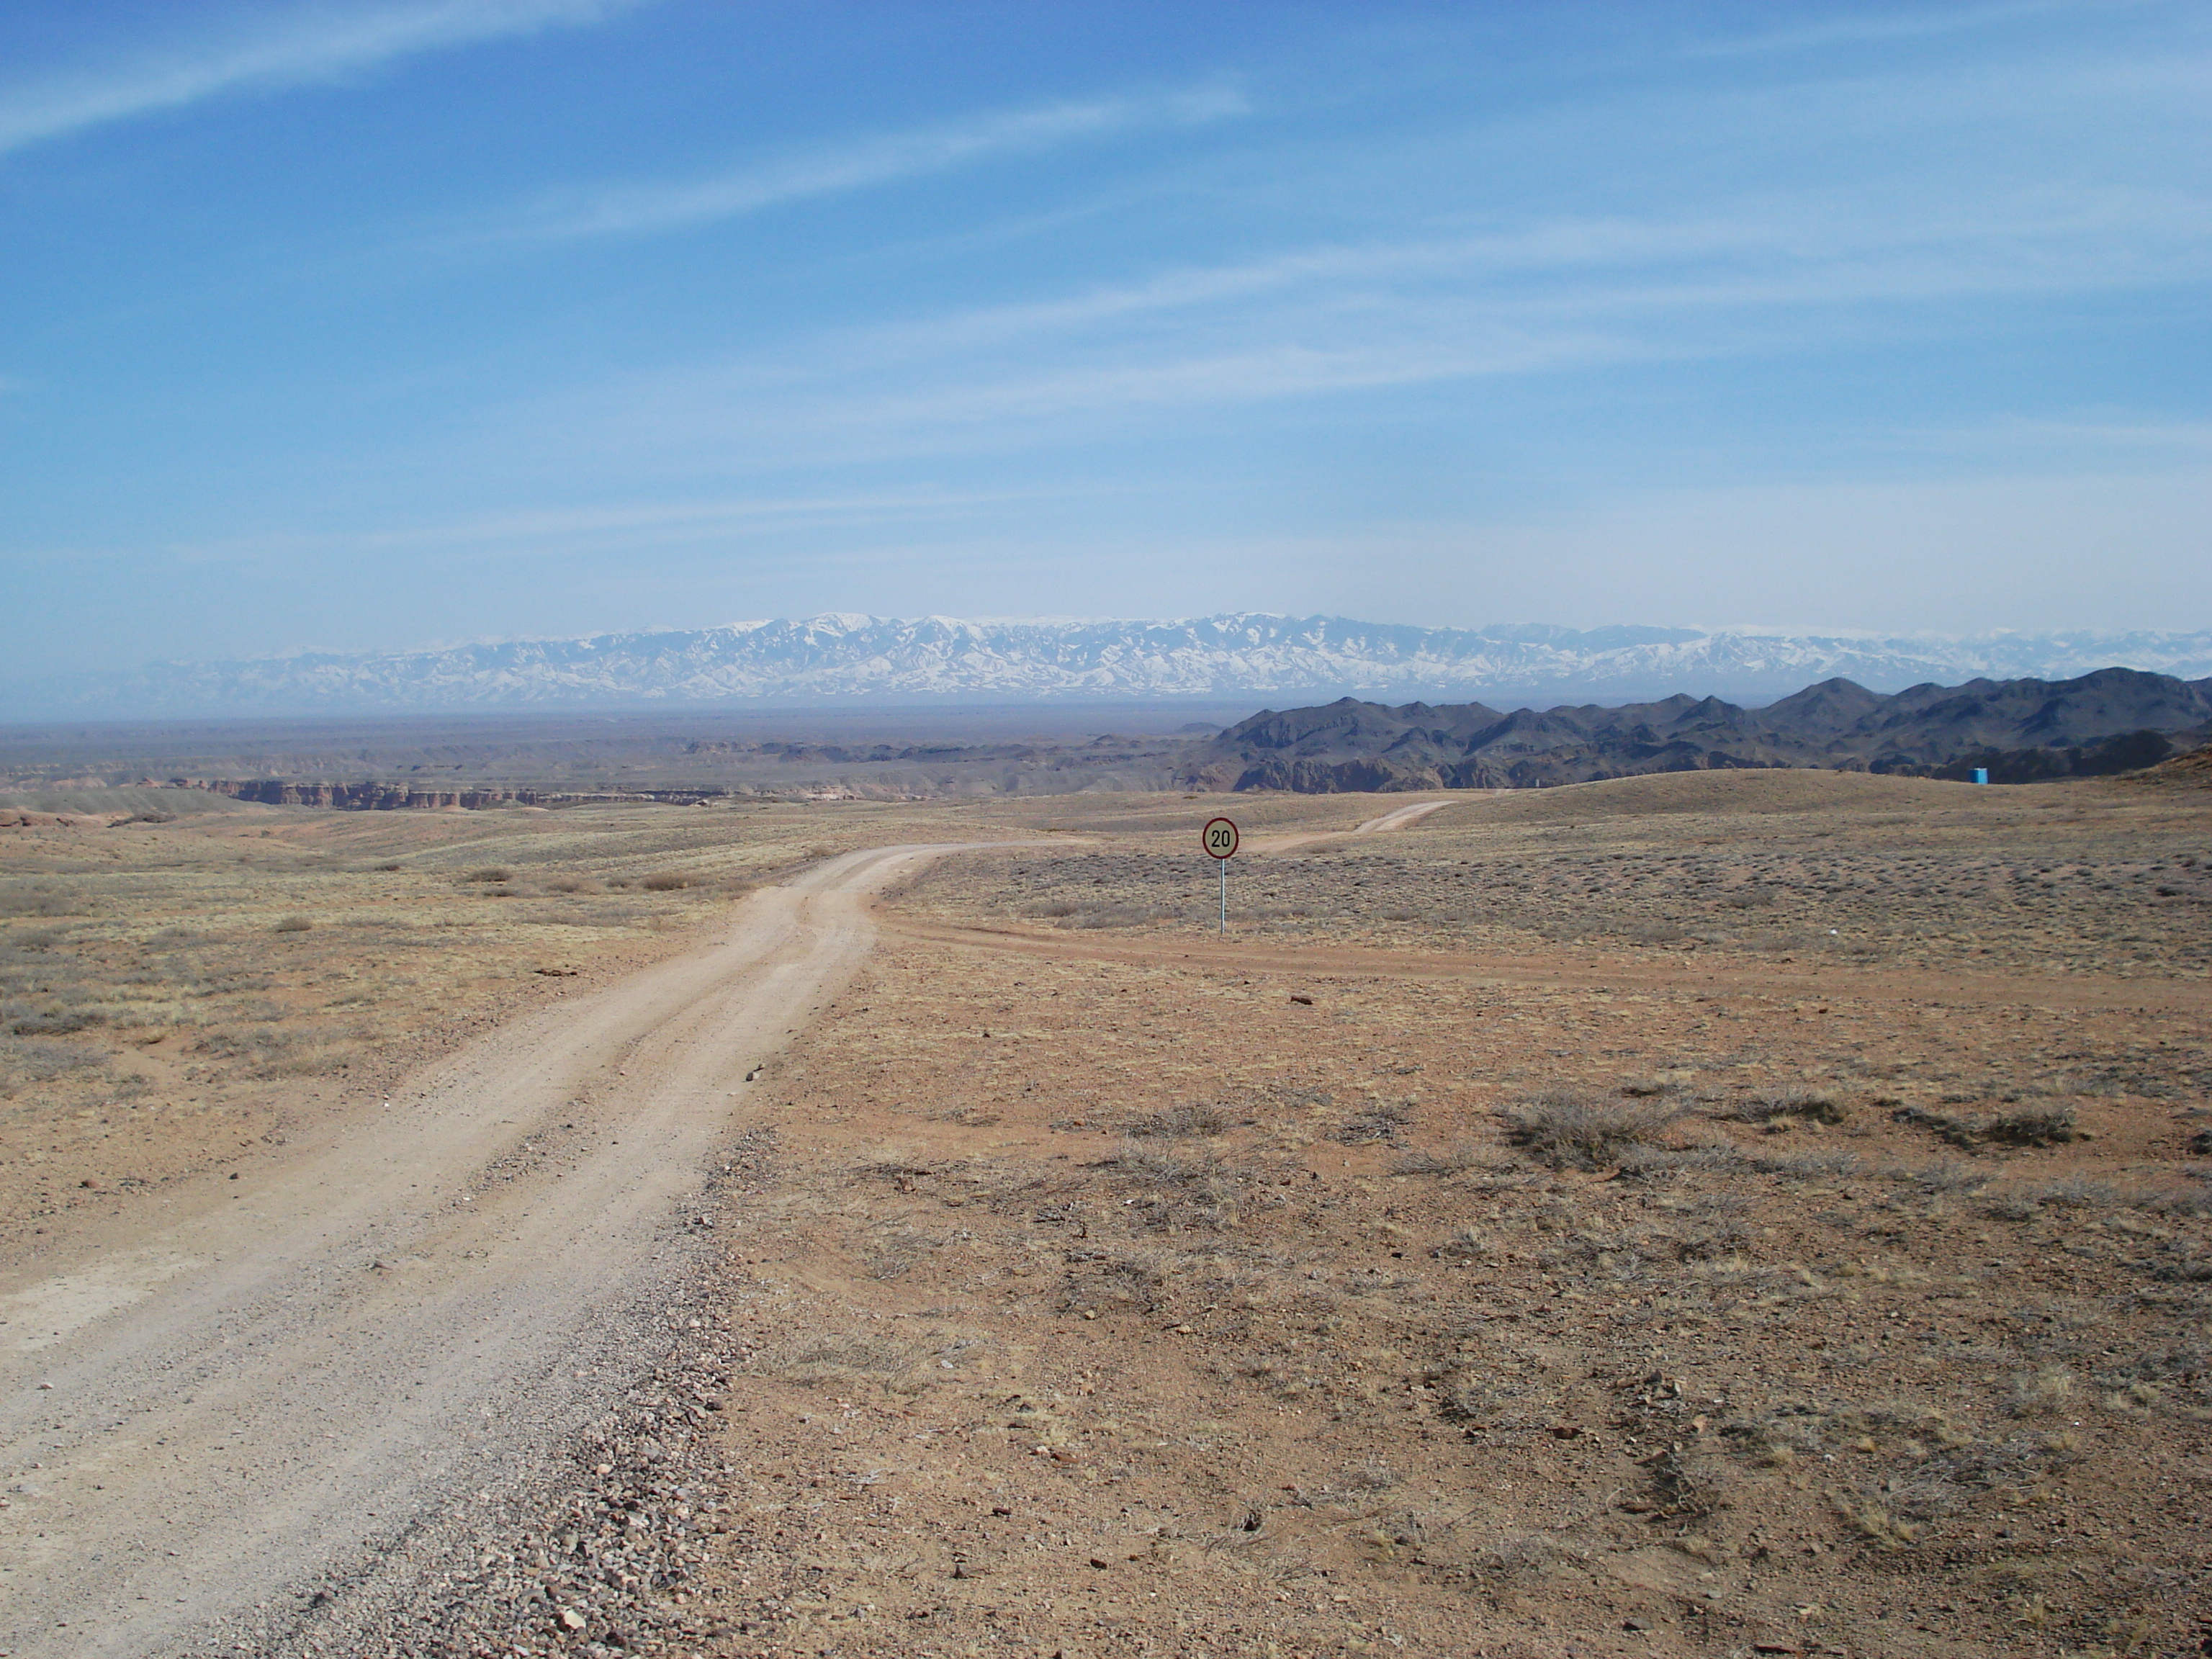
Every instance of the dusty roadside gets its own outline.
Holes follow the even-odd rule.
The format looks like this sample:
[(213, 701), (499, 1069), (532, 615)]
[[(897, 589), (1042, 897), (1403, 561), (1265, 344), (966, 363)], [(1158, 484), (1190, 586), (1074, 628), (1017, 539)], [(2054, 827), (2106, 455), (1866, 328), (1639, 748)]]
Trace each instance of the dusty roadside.
[[(0, 1452), (9, 1476), (0, 1580), (15, 1654), (141, 1653), (216, 1638), (273, 1650), (302, 1626), (340, 1618), (349, 1579), (390, 1594), (363, 1564), (404, 1556), (408, 1540), (514, 1487), (633, 1377), (663, 1305), (683, 1297), (707, 1219), (696, 1199), (723, 1172), (714, 1160), (742, 1085), (866, 955), (871, 932), (857, 898), (911, 854), (875, 850), (818, 861), (732, 908), (714, 939), (534, 1011), (514, 1009), (444, 1060), (410, 1069), (392, 1092), (295, 1125), (246, 1168), (149, 1192), (135, 1213), (50, 1212), (7, 1273)], [(33, 1092), (17, 1112), (34, 1122), (52, 1101)]]
[[(1179, 842), (1212, 803), (1167, 798), (1012, 804), (992, 816), (1053, 844), (941, 864), (889, 902), (878, 954), (737, 1099), (711, 1183), (650, 1293), (634, 1298), (590, 1409), (541, 1437), (529, 1468), (388, 1545), (374, 1574), (325, 1589), (340, 1612), (258, 1638), (268, 1650), (419, 1654), (1839, 1653), (2195, 1652), (2212, 1547), (2187, 1496), (2212, 1474), (2212, 1097), (2206, 990), (2186, 961), (2156, 970), (2190, 892), (2186, 811), (2106, 816), (2087, 796), (2002, 801), (2006, 884), (1993, 884), (1991, 825), (1887, 798), (1863, 814), (1754, 799), (1607, 812), (1556, 801), (1441, 810), (1391, 836), (1288, 844), (1301, 826), (1347, 831), (1390, 802), (1237, 803), (1285, 854), (1239, 871), (1275, 908), (1225, 947), (1172, 939)], [(1800, 962), (1811, 917), (1844, 913), (1854, 931), (1847, 961)], [(2003, 897), (1971, 931), (1916, 920), (1963, 890)], [(1678, 909), (1723, 918), (1686, 952)], [(1510, 973), (1456, 965), (1511, 939)], [(1756, 882), (1709, 878), (1714, 843)], [(1323, 907), (1282, 885), (1299, 858)], [(2038, 971), (2006, 975), (2031, 930)]]
[[(1329, 910), (1299, 918), (1285, 869), (1239, 872), (1276, 902), (1244, 944), (1176, 939), (1157, 897), (1179, 854), (1124, 842), (971, 872), (951, 860), (921, 878), (854, 996), (771, 1073), (781, 1176), (726, 1242), (724, 1313), (743, 1342), (730, 1365), (708, 1560), (679, 1584), (696, 1650), (719, 1653), (1265, 1652), (2017, 1654), (2197, 1650), (2212, 1542), (2189, 1495), (2212, 1475), (2212, 1004), (2200, 979), (2146, 967), (2141, 942), (2181, 925), (2164, 870), (2193, 870), (2192, 817), (2167, 801), (2131, 821), (2080, 796), (1967, 804), (2000, 823), (1953, 822), (1950, 794), (1850, 814), (1751, 800), (1765, 822), (1584, 817), (1554, 854), (1484, 863), (1502, 890), (1420, 924), (1389, 915), (1491, 854), (1472, 805), (1322, 866)], [(1702, 941), (1686, 969), (1668, 907), (1711, 910), (1665, 861), (1712, 836), (1759, 878), (1758, 932)], [(1509, 973), (1437, 962), (1437, 923), (1455, 915), (1519, 934)], [(1856, 933), (1841, 961), (1798, 961), (1811, 929), (1774, 925), (1815, 905)], [(1928, 927), (1952, 890), (1981, 900), (1971, 927)], [(1569, 804), (1509, 801), (1549, 837)], [(2008, 976), (1979, 967), (2027, 948), (2051, 967)], [(1991, 882), (1991, 846), (2039, 883)]]

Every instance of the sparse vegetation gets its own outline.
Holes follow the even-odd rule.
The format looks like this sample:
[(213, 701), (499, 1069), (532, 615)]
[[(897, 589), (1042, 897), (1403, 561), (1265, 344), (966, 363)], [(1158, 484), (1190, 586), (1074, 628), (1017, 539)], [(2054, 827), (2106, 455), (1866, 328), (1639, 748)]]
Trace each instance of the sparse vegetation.
[(1373, 1102), (1334, 1129), (1330, 1138), (1346, 1146), (1360, 1146), (1379, 1143), (1399, 1145), (1402, 1131), (1415, 1121), (1411, 1105), (1383, 1101)]
[(1809, 1089), (1796, 1088), (1751, 1097), (1738, 1103), (1732, 1115), (1741, 1121), (1771, 1125), (1784, 1121), (1833, 1125), (1842, 1124), (1849, 1115), (1844, 1107), (1830, 1095)]
[(800, 1338), (757, 1363), (763, 1372), (807, 1386), (871, 1384), (895, 1392), (910, 1391), (917, 1385), (916, 1374), (923, 1364), (924, 1354), (912, 1345), (851, 1333), (823, 1333)]
[(1617, 1159), (1623, 1152), (1651, 1142), (1681, 1115), (1680, 1107), (1657, 1099), (1608, 1099), (1572, 1091), (1550, 1090), (1504, 1111), (1508, 1139), (1539, 1161), (1554, 1167), (1596, 1169)]
[(2044, 1146), (2063, 1144), (2082, 1138), (2073, 1106), (2023, 1108), (1985, 1115), (1960, 1114), (1908, 1106), (1895, 1111), (1897, 1121), (1929, 1130), (1949, 1144), (1972, 1152), (1988, 1146)]
[(2021, 1417), (2049, 1414), (2066, 1409), (2073, 1399), (2075, 1385), (2072, 1372), (2062, 1365), (2046, 1365), (2015, 1381), (2008, 1405), (2013, 1415)]
[[(912, 890), (925, 915), (1030, 933), (1020, 951), (897, 937), (830, 1013), (728, 1107), (778, 1127), (773, 1176), (717, 1188), (728, 1409), (678, 1402), (641, 1433), (705, 1425), (706, 1462), (644, 1468), (636, 1528), (730, 1527), (675, 1589), (609, 1590), (669, 1623), (746, 1620), (769, 1647), (769, 1585), (803, 1584), (820, 1646), (884, 1640), (830, 1611), (880, 1607), (895, 1643), (997, 1646), (1097, 1616), (1175, 1651), (1234, 1622), (1290, 1652), (1342, 1644), (1450, 1652), (1492, 1620), (1692, 1640), (1889, 1652), (1903, 1637), (1972, 1654), (2180, 1650), (2195, 1638), (2204, 1526), (2163, 1484), (2212, 1416), (2212, 1260), (2200, 1015), (2161, 982), (2198, 971), (2137, 920), (2141, 890), (2024, 897), (2008, 921), (1919, 935), (2002, 855), (2042, 878), (1999, 834), (1936, 839), (1824, 811), (1769, 826), (1696, 815), (1600, 823), (1597, 789), (1503, 802), (1520, 820), (1253, 857), (1236, 870), (1250, 957), (1143, 953), (1142, 929), (1197, 925), (1212, 893), (1179, 894), (1189, 849), (1152, 851), (1141, 802), (1057, 803), (1054, 825), (1129, 816), (1121, 842), (951, 861)], [(638, 958), (748, 878), (821, 846), (829, 809), (787, 807), (807, 836), (740, 858), (672, 811), (618, 833), (571, 814), (447, 821), (417, 843), (354, 818), (344, 854), (314, 872), (289, 842), (228, 836), (220, 889), (143, 872), (143, 907), (85, 877), (82, 916), (1, 929), (7, 1019), (106, 1018), (0, 1042), (0, 1114), (27, 1220), (119, 1204), (113, 1171), (146, 1170), (141, 1123), (206, 1122), (205, 1143), (236, 1149), (276, 1126), (236, 1103), (292, 1097), (285, 1069), (347, 1064), (374, 1083), (380, 1035), (573, 988), (529, 975), (610, 939)], [(1940, 1015), (1855, 975), (1963, 963)], [(1513, 948), (1412, 974), (1363, 950)], [(2084, 870), (2136, 858), (2103, 822), (2081, 835)], [(510, 897), (473, 902), (455, 874), (497, 858)], [(2064, 990), (2030, 1004), (1988, 969), (2025, 965)], [(295, 912), (317, 925), (276, 950), (268, 931)], [(377, 852), (404, 844), (406, 868), (369, 873)], [(1863, 939), (1824, 945), (1830, 915)]]
[(1219, 1135), (1230, 1127), (1232, 1121), (1222, 1107), (1203, 1103), (1183, 1103), (1156, 1113), (1143, 1115), (1130, 1120), (1125, 1133), (1134, 1138), (1202, 1138)]

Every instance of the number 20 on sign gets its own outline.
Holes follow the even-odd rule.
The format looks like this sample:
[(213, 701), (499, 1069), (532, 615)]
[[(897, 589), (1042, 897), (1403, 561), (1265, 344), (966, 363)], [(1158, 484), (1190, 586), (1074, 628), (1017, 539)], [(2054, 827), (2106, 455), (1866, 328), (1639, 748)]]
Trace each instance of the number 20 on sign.
[(1239, 842), (1239, 833), (1236, 823), (1225, 817), (1215, 817), (1207, 822), (1202, 832), (1202, 845), (1205, 852), (1217, 862), (1220, 880), (1219, 933), (1225, 937), (1226, 915), (1226, 873), (1229, 861), (1236, 854)]

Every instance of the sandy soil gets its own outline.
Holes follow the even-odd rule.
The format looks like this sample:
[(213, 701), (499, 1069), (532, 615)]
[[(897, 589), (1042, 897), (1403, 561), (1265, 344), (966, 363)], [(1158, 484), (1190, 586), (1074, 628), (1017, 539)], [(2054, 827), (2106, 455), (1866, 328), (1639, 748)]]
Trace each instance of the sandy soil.
[[(794, 999), (767, 1066), (714, 1007), (778, 965), (740, 951), (719, 990), (695, 954), (627, 979), (585, 954), (579, 980), (492, 981), (510, 1020), (393, 1097), (456, 1148), (420, 1160), (468, 1179), (378, 1212), (432, 1243), (416, 1262), (359, 1232), (314, 1275), (200, 1327), (204, 1362), (291, 1402), (268, 1449), (191, 1442), (203, 1493), (146, 1472), (147, 1519), (221, 1562), (264, 1486), (352, 1566), (266, 1573), (222, 1637), (252, 1652), (334, 1654), (2189, 1654), (2212, 1638), (2212, 1540), (2194, 1494), (2212, 1474), (2212, 994), (2201, 961), (2203, 795), (2094, 786), (2003, 791), (1791, 774), (1703, 776), (1446, 801), (1106, 796), (807, 820), (830, 841), (1018, 835), (1042, 844), (941, 859), (894, 890), (846, 991)], [(127, 1360), (6, 1396), (22, 1432), (85, 1448), (207, 1431)], [(544, 1071), (608, 1052), (575, 1014), (678, 981), (651, 1066), (572, 1089)], [(320, 1141), (259, 1154), (361, 1178), (394, 1149), (334, 1103)], [(1224, 805), (1246, 829), (1224, 943), (1195, 829)], [(353, 1342), (365, 1418), (313, 1419), (315, 1340)], [(33, 1218), (95, 1273), (118, 1257), (88, 1207)], [(106, 1498), (11, 1492), (0, 1521), (32, 1548), (61, 1504)], [(412, 1516), (402, 1537), (319, 1504), (326, 1488), (394, 1506)], [(611, 1143), (640, 1110), (663, 1122), (650, 1169)], [(21, 1439), (6, 1478), (37, 1487), (65, 1468)], [(320, 1249), (269, 1199), (269, 1231), (303, 1262)], [(168, 1291), (85, 1324), (87, 1354)], [(788, 835), (741, 854), (757, 872), (794, 854)], [(634, 930), (626, 949), (667, 955), (684, 936)], [(96, 1377), (143, 1378), (102, 1407)]]
[(740, 904), (720, 941), (516, 1019), (407, 1079), (374, 1110), (307, 1122), (246, 1173), (171, 1182), (154, 1206), (70, 1229), (12, 1261), (0, 1285), (0, 1464), (11, 1473), (0, 1575), (14, 1654), (143, 1654), (201, 1644), (211, 1633), (274, 1640), (356, 1559), (572, 1434), (605, 1391), (593, 1375), (623, 1370), (636, 1308), (697, 1265), (683, 1224), (710, 1180), (743, 1083), (860, 963), (872, 934), (860, 898), (921, 854), (893, 847), (836, 856)]
[[(1332, 844), (1265, 823), (1236, 879), (1265, 892), (1351, 861), (1326, 913), (1251, 918), (1243, 940), (1207, 937), (1208, 872), (1180, 845), (1213, 802), (1102, 804), (1119, 837), (1060, 855), (939, 863), (908, 893), (853, 1001), (772, 1073), (779, 1178), (750, 1204), (728, 1272), (730, 1428), (711, 1439), (720, 1494), (705, 1568), (595, 1607), (590, 1634), (720, 1653), (2182, 1653), (2199, 1650), (2212, 1541), (2191, 1493), (2212, 1472), (2208, 989), (2191, 967), (2124, 953), (2175, 898), (2115, 873), (2195, 869), (2203, 803), (1789, 778), (1677, 780), (1467, 803), (1389, 840)], [(1598, 920), (1709, 905), (1678, 879), (1682, 847), (1714, 843), (1783, 890), (1772, 905), (1845, 914), (1861, 948), (1828, 957), (1740, 936), (1688, 953)], [(1988, 860), (2091, 871), (2082, 896), (2038, 915), (2039, 895), (1938, 938), (1892, 908), (1944, 902), (1834, 880), (1919, 866), (1980, 896)], [(1467, 919), (1394, 919), (1406, 886), (1440, 890), (1474, 857), (1495, 872), (1508, 927), (1572, 906), (1578, 933), (1500, 952), (1437, 949)], [(1545, 1146), (1543, 1126), (1578, 1112), (1624, 1129), (1612, 1145)], [(2035, 916), (2042, 972), (1996, 974), (2024, 909)], [(1601, 877), (1601, 902), (1558, 894), (1560, 866)], [(1080, 909), (1038, 917), (1028, 895), (1082, 891)], [(1194, 915), (1161, 915), (1160, 890), (1181, 883)]]

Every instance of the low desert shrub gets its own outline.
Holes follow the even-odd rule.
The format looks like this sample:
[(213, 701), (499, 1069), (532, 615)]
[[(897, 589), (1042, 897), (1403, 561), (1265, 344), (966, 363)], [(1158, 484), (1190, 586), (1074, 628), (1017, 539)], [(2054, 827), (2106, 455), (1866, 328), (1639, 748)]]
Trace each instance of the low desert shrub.
[(858, 1334), (825, 1333), (801, 1338), (761, 1362), (763, 1368), (788, 1381), (806, 1384), (870, 1382), (896, 1391), (913, 1391), (922, 1354), (911, 1346)]
[(46, 889), (0, 889), (0, 916), (64, 916), (85, 914), (84, 903), (66, 894)]
[(108, 1057), (103, 1053), (64, 1043), (43, 1041), (13, 1041), (0, 1038), (0, 1089), (12, 1088), (24, 1083), (42, 1083), (71, 1072), (97, 1068)]
[(1848, 1115), (1843, 1107), (1830, 1096), (1808, 1089), (1790, 1089), (1771, 1094), (1753, 1097), (1739, 1103), (1732, 1115), (1741, 1121), (1771, 1124), (1784, 1119), (1832, 1125), (1843, 1122)]
[(1131, 1120), (1124, 1133), (1135, 1138), (1184, 1138), (1209, 1137), (1219, 1134), (1231, 1127), (1231, 1120), (1221, 1108), (1213, 1104), (1195, 1103), (1179, 1105)]
[(283, 918), (274, 925), (273, 931), (279, 933), (291, 933), (308, 931), (313, 927), (310, 919), (303, 915), (295, 915)]
[(2067, 1143), (2086, 1138), (2076, 1124), (2074, 1107), (2064, 1106), (2020, 1108), (1993, 1115), (1956, 1114), (1909, 1106), (1899, 1109), (1893, 1115), (1900, 1123), (1929, 1129), (1949, 1144), (1971, 1152), (1990, 1145), (2036, 1147)]
[(2070, 1371), (2061, 1366), (2046, 1366), (2016, 1380), (2008, 1403), (2010, 1413), (2017, 1417), (2046, 1414), (2064, 1409), (2072, 1399), (2075, 1382)]
[(1988, 1185), (1990, 1175), (1964, 1160), (1951, 1159), (1918, 1165), (1890, 1166), (1877, 1172), (1882, 1178), (1912, 1186), (1929, 1194), (1971, 1193)]
[(1607, 1100), (1564, 1090), (1538, 1095), (1501, 1113), (1509, 1139), (1533, 1158), (1553, 1167), (1597, 1168), (1615, 1160), (1624, 1150), (1650, 1141), (1681, 1115), (1681, 1107), (1659, 1100)]
[(690, 874), (681, 872), (659, 872), (644, 878), (641, 885), (645, 890), (657, 892), (681, 890), (699, 884), (699, 878)]
[(514, 872), (506, 866), (492, 866), (481, 867), (470, 871), (465, 878), (471, 883), (495, 884), (509, 882), (514, 878)]
[(2075, 1107), (2063, 1106), (2019, 1109), (1995, 1115), (1982, 1121), (1979, 1131), (1984, 1140), (1995, 1144), (2021, 1146), (2041, 1146), (2073, 1142), (2086, 1138), (2076, 1124)]
[(1394, 1161), (1391, 1173), (1401, 1176), (1449, 1176), (1486, 1165), (1489, 1158), (1482, 1148), (1465, 1143), (1457, 1143), (1443, 1149), (1411, 1151)]
[(1348, 1146), (1384, 1142), (1396, 1144), (1401, 1130), (1414, 1121), (1407, 1106), (1389, 1102), (1376, 1102), (1366, 1107), (1329, 1134), (1329, 1139)]
[(1854, 1152), (1833, 1151), (1808, 1151), (1753, 1155), (1750, 1165), (1761, 1173), (1800, 1179), (1832, 1178), (1847, 1176), (1857, 1171), (1862, 1160)]
[(97, 1008), (79, 1006), (35, 1010), (26, 1008), (10, 1012), (7, 1020), (7, 1029), (15, 1035), (23, 1036), (71, 1035), (107, 1022), (108, 1014)]
[(1640, 1462), (1648, 1473), (1650, 1513), (1664, 1519), (1689, 1521), (1706, 1518), (1723, 1507), (1723, 1482), (1717, 1466), (1676, 1444)]
[(2016, 1189), (2015, 1195), (2027, 1201), (2045, 1207), (2085, 1209), (2111, 1208), (2121, 1201), (2120, 1194), (2108, 1183), (2077, 1175)]

